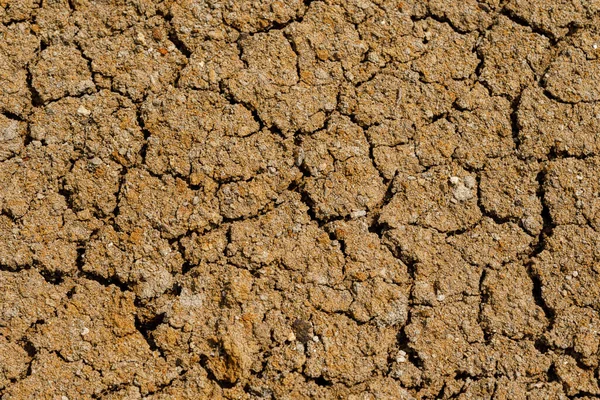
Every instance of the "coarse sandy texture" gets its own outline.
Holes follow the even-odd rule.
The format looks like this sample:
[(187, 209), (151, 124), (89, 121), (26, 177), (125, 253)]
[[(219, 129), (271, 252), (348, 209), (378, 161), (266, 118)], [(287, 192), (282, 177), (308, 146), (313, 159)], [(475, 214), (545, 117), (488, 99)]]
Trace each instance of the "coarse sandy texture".
[(523, 399), (527, 400), (590, 399), (600, 397), (600, 0), (0, 0), (0, 399), (28, 399)]

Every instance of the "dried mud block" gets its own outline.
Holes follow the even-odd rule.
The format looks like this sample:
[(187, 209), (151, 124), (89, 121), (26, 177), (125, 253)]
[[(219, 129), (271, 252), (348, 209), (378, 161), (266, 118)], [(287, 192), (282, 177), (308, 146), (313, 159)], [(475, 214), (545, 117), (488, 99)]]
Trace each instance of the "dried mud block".
[(141, 162), (141, 152), (144, 142), (144, 135), (137, 123), (136, 110), (134, 104), (126, 98), (111, 92), (103, 90), (95, 94), (78, 98), (66, 98), (49, 104), (36, 110), (31, 117), (31, 125), (30, 134), (34, 140), (49, 144), (66, 146), (80, 153), (84, 153), (90, 158), (98, 157), (106, 162), (112, 160), (124, 166), (128, 167)]
[[(205, 369), (198, 365), (195, 365), (188, 369), (183, 377), (175, 380), (157, 393), (145, 397), (150, 400), (166, 400), (174, 398), (189, 400), (200, 397), (215, 399), (223, 399), (222, 390), (218, 384), (208, 378), (208, 374)], [(121, 396), (115, 396), (115, 400), (124, 398)], [(132, 400), (136, 398), (132, 396)]]
[(12, 2), (14, 1), (3, 0), (0, 4), (0, 21), (4, 24), (8, 24), (14, 21), (20, 21), (24, 20), (29, 19), (38, 7), (40, 3), (36, 0), (27, 0)]
[(226, 261), (225, 250), (229, 242), (227, 236), (230, 228), (226, 226), (221, 228), (215, 229), (204, 234), (198, 234), (195, 232), (190, 235), (183, 237), (180, 242), (184, 249), (183, 256), (193, 265), (197, 265), (203, 262), (216, 263)]
[(419, 80), (419, 73), (411, 70), (408, 66), (401, 64), (396, 68), (385, 68), (371, 79), (360, 85), (350, 93), (348, 104), (349, 112), (353, 113), (357, 122), (364, 126), (383, 124), (387, 121), (406, 121), (418, 127), (432, 122), (434, 116), (439, 116), (449, 112), (455, 100), (469, 89), (460, 81), (454, 81), (448, 82), (448, 87), (436, 82), (424, 83)]
[[(161, 8), (166, 15), (166, 10), (156, 2), (152, 0), (136, 0), (132, 1), (108, 0), (103, 3), (83, 1), (75, 3), (70, 3), (66, 5), (70, 13), (70, 21), (66, 27), (75, 26), (79, 29), (76, 34), (78, 38), (84, 40), (94, 38), (98, 39), (113, 35), (117, 35), (126, 31), (134, 26), (152, 19)], [(50, 5), (48, 1), (43, 3), (44, 8)]]
[(290, 194), (286, 201), (273, 210), (257, 219), (237, 222), (232, 225), (230, 235), (230, 243), (227, 249), (230, 262), (252, 270), (256, 270), (268, 265), (275, 264), (290, 270), (302, 272), (306, 281), (315, 283), (332, 285), (341, 281), (344, 259), (339, 247), (339, 243), (332, 243), (327, 233), (321, 230), (315, 222), (311, 220), (307, 212), (307, 207), (300, 200), (299, 195)]
[[(135, 326), (135, 307), (133, 303), (133, 296), (129, 293), (122, 293), (115, 286), (105, 287), (94, 281), (85, 281), (74, 286), (71, 295), (57, 311), (56, 316), (47, 319), (45, 324), (40, 324), (30, 336), (30, 341), (37, 351), (46, 350), (60, 355), (61, 359), (67, 362), (84, 362), (99, 376), (89, 379), (101, 389), (135, 382), (143, 394), (153, 392), (177, 376), (175, 368), (166, 364), (164, 360), (153, 353), (145, 339)], [(74, 375), (75, 371), (58, 367), (57, 371), (66, 374), (65, 378)], [(96, 300), (92, 304), (89, 300), (90, 295)], [(32, 374), (29, 378), (36, 379), (37, 374)]]
[(419, 28), (423, 29), (425, 38), (427, 42), (427, 50), (422, 56), (412, 61), (412, 69), (419, 74), (421, 82), (445, 84), (451, 86), (453, 80), (458, 81), (469, 78), (474, 73), (479, 61), (476, 54), (470, 50), (475, 46), (477, 38), (476, 33), (462, 34), (457, 33), (447, 24), (441, 23), (429, 18), (419, 22)]
[(370, 232), (367, 218), (353, 221), (337, 221), (329, 223), (324, 227), (327, 231), (332, 232), (334, 236), (339, 242), (343, 243), (345, 259), (345, 274), (347, 278), (353, 281), (361, 282), (375, 278), (381, 278), (384, 282), (400, 285), (409, 283), (407, 267), (401, 260), (395, 257), (393, 252), (384, 244), (377, 234)]
[(31, 364), (31, 374), (8, 388), (3, 395), (6, 399), (39, 398), (49, 397), (59, 398), (63, 397), (72, 398), (92, 398), (101, 394), (106, 387), (100, 383), (101, 374), (82, 360), (69, 362), (64, 360), (59, 354), (45, 350), (39, 350)]
[(270, 27), (283, 25), (294, 19), (303, 17), (306, 9), (306, 4), (301, 0), (287, 0), (272, 2), (264, 0), (254, 1), (243, 0), (229, 3), (225, 3), (223, 11), (223, 19), (225, 24), (245, 33), (252, 33), (265, 30)]
[[(32, 32), (32, 25), (27, 22), (16, 22), (9, 25), (0, 25), (0, 113), (11, 113), (23, 118), (30, 110), (32, 97), (27, 82), (28, 77), (27, 66), (35, 57), (40, 41)], [(1, 12), (5, 11), (2, 6), (9, 5), (8, 9), (14, 11), (21, 6), (26, 7), (28, 1), (8, 1), (0, 4), (0, 20), (4, 19)]]
[[(242, 71), (237, 79), (239, 81), (243, 79), (252, 85), (252, 87), (258, 89), (258, 82), (263, 81), (265, 86), (262, 90), (271, 94), (279, 87), (288, 87), (297, 83), (299, 79), (296, 66), (297, 62), (297, 56), (288, 40), (282, 32), (274, 31), (266, 33), (262, 33), (241, 39), (242, 53), (241, 58), (247, 65), (247, 70)], [(239, 88), (244, 91), (239, 94), (245, 93), (248, 89)]]
[(181, 72), (178, 83), (181, 87), (208, 90), (219, 91), (221, 83), (232, 77), (238, 71), (244, 68), (244, 64), (239, 56), (239, 50), (236, 43), (230, 43), (224, 40), (216, 41), (208, 40), (200, 43), (191, 55), (187, 64)]
[(497, 388), (494, 394), (494, 399), (505, 400), (520, 398), (525, 398), (533, 400), (540, 400), (544, 399), (555, 400), (566, 400), (567, 398), (563, 391), (561, 383), (555, 382), (536, 382), (535, 380), (527, 379), (514, 380), (503, 377), (497, 381)]
[(440, 165), (450, 162), (452, 157), (460, 142), (460, 136), (456, 131), (456, 127), (445, 119), (441, 119), (433, 123), (418, 130), (415, 139), (415, 153), (419, 159), (419, 163), (425, 167)]
[[(477, 322), (477, 318), (479, 311), (479, 302), (477, 298), (468, 297), (463, 301), (444, 304), (438, 307), (414, 306), (411, 315), (411, 321), (405, 329), (408, 341), (408, 345), (415, 353), (422, 365), (423, 378), (431, 382), (438, 381), (444, 377), (454, 376), (458, 371), (467, 371), (473, 375), (479, 375), (492, 366), (485, 364), (493, 362), (486, 355), (483, 332)], [(434, 342), (437, 346), (431, 346)]]
[(24, 141), (26, 134), (27, 124), (20, 121), (8, 118), (5, 116), (0, 114), (0, 162), (4, 161), (20, 153), (23, 149), (24, 145)]
[[(206, 91), (180, 91), (172, 88), (160, 95), (149, 98), (142, 107), (142, 116), (145, 128), (149, 131), (147, 158), (152, 172), (157, 174), (174, 173), (188, 177), (192, 172), (203, 173), (213, 179), (226, 180), (249, 179), (254, 170), (245, 170), (238, 167), (234, 161), (226, 168), (213, 166), (215, 159), (227, 155), (226, 148), (219, 153), (219, 138), (226, 142), (241, 140), (259, 131), (260, 125), (253, 117), (250, 111), (241, 104), (231, 104), (221, 95)], [(212, 159), (204, 161), (203, 156), (210, 155)], [(245, 162), (254, 163), (253, 157)]]
[(224, 13), (223, 7), (211, 7), (210, 3), (205, 2), (199, 3), (194, 0), (185, 0), (181, 1), (173, 2), (168, 6), (168, 11), (172, 18), (172, 23), (178, 39), (191, 51), (195, 51), (201, 44), (207, 40), (224, 40), (227, 42), (234, 42), (239, 38), (240, 34), (236, 29), (223, 23)]
[(544, 202), (548, 207), (552, 222), (557, 225), (576, 224), (583, 225), (588, 224), (595, 229), (600, 229), (600, 182), (597, 175), (600, 170), (600, 158), (593, 157), (583, 160), (569, 159), (554, 161), (549, 164), (545, 179), (544, 190)]
[(245, 338), (249, 332), (248, 325), (237, 324), (224, 327), (219, 326), (217, 345), (220, 351), (226, 357), (212, 356), (208, 358), (207, 365), (208, 370), (212, 372), (217, 380), (223, 382), (235, 383), (239, 380), (247, 377), (250, 373), (253, 361), (252, 359), (256, 350)]
[(475, 265), (497, 269), (507, 263), (514, 262), (529, 251), (534, 238), (528, 234), (515, 223), (509, 222), (497, 224), (490, 218), (484, 217), (477, 226), (465, 232), (448, 237), (446, 241), (462, 254), (460, 255), (468, 262)]
[(563, 355), (557, 357), (554, 365), (558, 379), (563, 385), (566, 394), (570, 396), (581, 394), (588, 394), (595, 397), (595, 396), (600, 395), (600, 390), (594, 370), (584, 369), (577, 365), (577, 361), (569, 355)]
[(539, 377), (543, 379), (545, 373), (549, 371), (552, 366), (552, 357), (539, 351), (536, 347), (535, 341), (529, 339), (511, 340), (502, 335), (493, 334), (490, 343), (490, 352), (496, 363), (495, 369), (502, 375), (512, 380), (517, 380), (522, 377)]
[(63, 288), (52, 284), (45, 281), (43, 276), (37, 271), (31, 269), (17, 272), (0, 271), (0, 313), (2, 320), (0, 327), (0, 336), (10, 343), (17, 343), (26, 335), (29, 329), (39, 321), (47, 321), (54, 316), (67, 290)]
[(369, 399), (374, 398), (392, 398), (400, 400), (413, 400), (414, 398), (408, 390), (403, 387), (400, 383), (395, 380), (388, 377), (380, 377), (362, 385), (358, 385), (353, 394), (349, 394), (347, 398), (350, 400)]
[(14, 342), (10, 342), (2, 336), (0, 336), (0, 390), (4, 389), (22, 376), (26, 375), (30, 360), (30, 357), (25, 349)]
[(99, 158), (94, 158), (90, 160), (77, 160), (70, 172), (66, 175), (64, 189), (72, 194), (69, 198), (75, 211), (89, 210), (102, 216), (109, 216), (115, 209), (117, 205), (117, 200), (116, 196), (119, 190), (122, 169), (120, 165), (112, 161), (104, 162)]
[(208, 229), (211, 224), (218, 224), (221, 220), (213, 193), (204, 193), (200, 190), (190, 189), (186, 182), (178, 178), (166, 175), (161, 178), (150, 175), (147, 171), (140, 169), (130, 169), (124, 177), (121, 194), (119, 198), (119, 214), (116, 218), (116, 223), (123, 231), (131, 234), (138, 229), (144, 230), (151, 228), (159, 230), (162, 236), (168, 239), (172, 239), (183, 235), (191, 231), (202, 231)]
[(415, 152), (419, 159), (420, 164), (426, 167), (451, 163), (454, 159), (471, 168), (481, 168), (489, 158), (495, 158), (511, 154), (514, 146), (512, 135), (511, 122), (509, 116), (510, 104), (506, 99), (490, 96), (482, 85), (476, 84), (471, 90), (457, 99), (455, 104), (457, 108), (449, 113), (447, 117), (439, 119), (433, 123), (428, 125), (417, 126), (415, 137)]
[[(0, 198), (0, 208), (11, 219), (3, 219), (3, 229), (6, 233), (0, 241), (2, 258), (11, 269), (33, 262), (47, 272), (63, 274), (76, 270), (77, 242), (88, 239), (92, 231), (98, 227), (97, 222), (91, 216), (76, 215), (68, 207), (67, 199), (59, 193), (58, 177), (67, 173), (69, 167), (62, 153), (52, 146), (46, 147), (28, 147), (23, 159), (13, 158), (5, 163), (4, 168), (0, 169), (3, 194)], [(20, 254), (13, 251), (19, 250)]]
[(321, 377), (327, 381), (343, 383), (347, 385), (353, 385), (364, 381), (376, 370), (378, 365), (387, 364), (388, 350), (395, 345), (396, 340), (394, 330), (387, 328), (378, 328), (368, 325), (359, 325), (354, 321), (341, 315), (334, 318), (318, 314), (315, 318), (315, 334), (316, 338), (307, 344), (307, 348), (309, 356), (306, 361), (305, 374), (310, 377), (315, 378)]
[(600, 5), (593, 1), (589, 2), (580, 0), (566, 2), (561, 0), (537, 0), (533, 1), (523, 0), (512, 0), (507, 3), (506, 8), (509, 13), (519, 19), (536, 29), (541, 31), (557, 39), (566, 35), (569, 31), (570, 27), (584, 24), (600, 9)]
[[(231, 104), (219, 95), (207, 92), (181, 92), (173, 91), (165, 98), (152, 100), (144, 108), (145, 124), (150, 133), (146, 159), (153, 164), (152, 170), (157, 173), (173, 172), (189, 176), (192, 184), (202, 186), (207, 192), (219, 186), (217, 195), (222, 216), (233, 219), (257, 214), (300, 177), (300, 172), (294, 164), (292, 140), (283, 140), (266, 130), (259, 131), (260, 126), (249, 110), (240, 104)], [(172, 107), (173, 103), (180, 104), (186, 102), (186, 118), (181, 118), (181, 110)]]
[(28, 113), (30, 109), (32, 96), (27, 84), (28, 71), (23, 67), (19, 67), (12, 61), (10, 57), (0, 53), (0, 112), (6, 113), (6, 112), (14, 114), (18, 116), (22, 116)]
[(461, 136), (457, 147), (452, 156), (466, 166), (479, 169), (485, 165), (489, 159), (508, 156), (514, 152), (514, 143), (512, 135), (512, 126), (510, 116), (510, 103), (502, 97), (490, 96), (482, 85), (476, 84), (473, 88), (457, 99), (456, 104), (460, 111), (456, 110), (450, 112), (448, 120), (456, 126), (456, 132)]
[(88, 66), (88, 62), (77, 48), (61, 45), (55, 45), (47, 48), (42, 51), (39, 57), (30, 68), (32, 79), (32, 85), (40, 97), (41, 101), (46, 102), (59, 99), (66, 96), (76, 96), (95, 91), (95, 86)]
[(538, 382), (529, 385), (529, 390), (528, 395), (531, 400), (540, 400), (544, 399), (559, 400), (566, 400), (567, 398), (564, 393), (563, 386), (558, 382), (550, 382), (546, 383), (542, 382)]
[(182, 66), (186, 64), (186, 58), (169, 39), (167, 29), (162, 18), (157, 17), (149, 20), (144, 24), (137, 24), (119, 35), (103, 38), (90, 38), (82, 43), (83, 52), (87, 58), (91, 60), (91, 70), (105, 78), (109, 78), (113, 81), (110, 88), (136, 101), (144, 100), (151, 93), (157, 93), (165, 89), (174, 83)]
[(397, 228), (403, 225), (418, 225), (425, 228), (432, 228), (442, 232), (456, 231), (469, 228), (479, 221), (482, 215), (477, 203), (477, 182), (475, 177), (457, 165), (453, 164), (430, 168), (427, 172), (415, 175), (398, 175), (394, 180), (392, 188), (393, 199), (381, 210), (380, 223), (388, 225), (393, 228)]
[(22, 157), (14, 157), (2, 163), (0, 170), (0, 183), (3, 190), (0, 194), (0, 209), (9, 216), (13, 218), (21, 218), (27, 213), (32, 203), (43, 199), (45, 193), (57, 192), (59, 188), (58, 178), (68, 172), (69, 165), (67, 155), (61, 148), (52, 146), (44, 147), (39, 146), (35, 147), (30, 146), (22, 153)]
[(544, 77), (545, 87), (551, 96), (563, 102), (569, 103), (592, 102), (600, 100), (600, 91), (597, 87), (596, 82), (596, 78), (600, 72), (600, 62), (597, 60), (588, 60), (585, 53), (582, 50), (571, 47), (563, 51), (553, 62)]
[(237, 101), (251, 106), (268, 127), (279, 130), (287, 137), (297, 131), (312, 132), (323, 127), (327, 114), (336, 108), (338, 91), (335, 85), (312, 86), (300, 81), (297, 68), (298, 58), (286, 36), (277, 30), (240, 39), (241, 57), (247, 67), (237, 72), (227, 83), (227, 87)]
[(0, 25), (0, 37), (3, 39), (0, 42), (0, 54), (4, 55), (13, 62), (15, 66), (22, 68), (27, 66), (27, 64), (33, 60), (40, 44), (40, 41), (33, 30), (33, 25), (28, 22), (18, 22), (7, 25)]
[(62, 195), (55, 193), (49, 193), (41, 199), (37, 199), (30, 209), (22, 218), (18, 228), (18, 233), (22, 241), (26, 243), (32, 253), (33, 260), (44, 270), (61, 274), (73, 273), (77, 268), (77, 239), (87, 239), (91, 231), (81, 232), (81, 238), (73, 237), (70, 224), (65, 215), (68, 209), (67, 202)]
[(377, 146), (373, 148), (373, 160), (374, 164), (386, 182), (392, 180), (397, 173), (412, 175), (416, 175), (422, 172), (424, 168), (419, 162), (413, 144), (399, 145), (394, 147), (384, 146)]
[(402, 325), (406, 322), (408, 303), (408, 284), (409, 278), (406, 266), (399, 260), (394, 257), (388, 248), (384, 245), (376, 234), (369, 232), (366, 221), (357, 220), (349, 222), (337, 221), (327, 225), (326, 229), (331, 232), (343, 245), (346, 259), (345, 266), (345, 273), (350, 291), (341, 292), (350, 294), (350, 303), (346, 309), (356, 321), (373, 323), (379, 326)]
[[(72, 44), (76, 36), (81, 30), (74, 25), (73, 11), (70, 6), (68, 0), (54, 0), (52, 1), (41, 2), (40, 7), (36, 12), (35, 23), (35, 29), (38, 37), (47, 45)], [(92, 19), (95, 17), (89, 16), (88, 19)], [(82, 5), (79, 2), (77, 6)]]
[(545, 334), (545, 339), (548, 344), (557, 348), (569, 351), (573, 351), (579, 362), (588, 367), (598, 367), (598, 361), (597, 354), (599, 347), (599, 339), (597, 334), (600, 329), (600, 320), (593, 309), (573, 306), (560, 311), (555, 317), (552, 329)]
[(303, 188), (314, 205), (314, 211), (318, 219), (329, 219), (340, 216), (344, 217), (354, 212), (367, 212), (380, 203), (383, 198), (386, 189), (373, 164), (369, 157), (369, 145), (361, 128), (351, 122), (349, 118), (340, 116), (334, 116), (325, 130), (303, 139), (299, 151), (299, 156), (302, 160), (302, 167), (308, 171), (310, 175)]
[(583, 102), (571, 105), (550, 99), (546, 96), (541, 88), (528, 88), (522, 94), (517, 113), (518, 135), (520, 143), (519, 150), (524, 156), (542, 159), (550, 158), (555, 155), (576, 156), (574, 157), (597, 155), (600, 151), (600, 143), (597, 133), (600, 126), (600, 105), (594, 102), (590, 103)]
[(550, 47), (550, 40), (544, 36), (534, 32), (531, 28), (520, 25), (501, 15), (497, 23), (491, 28), (478, 48), (478, 52), (483, 58), (483, 66), (479, 80), (492, 90), (493, 95), (504, 95), (514, 99), (518, 97), (523, 89), (534, 84), (544, 71), (550, 59), (551, 54)]
[(167, 240), (161, 238), (159, 231), (151, 229), (136, 229), (128, 235), (116, 231), (110, 226), (102, 228), (87, 244), (82, 270), (106, 279), (117, 279), (117, 281), (130, 286), (135, 294), (142, 299), (146, 299), (159, 296), (172, 287), (174, 283), (172, 275), (181, 271), (183, 262), (181, 255), (173, 249)]
[(19, 226), (9, 217), (2, 215), (0, 218), (0, 263), (4, 269), (11, 270), (15, 270), (23, 266), (30, 265), (33, 260), (32, 252), (21, 236)]
[(317, 2), (314, 6), (310, 7), (300, 22), (296, 22), (289, 25), (284, 32), (297, 55), (297, 63), (300, 81), (310, 86), (337, 85), (343, 74), (353, 70), (364, 59), (368, 46), (361, 38), (355, 26), (347, 20), (343, 9), (340, 5), (336, 5)]
[[(366, 61), (347, 73), (346, 77), (354, 83), (368, 79), (371, 74), (379, 69), (380, 65), (391, 61), (408, 62), (422, 56), (427, 47), (423, 41), (422, 32), (415, 28), (415, 23), (412, 18), (414, 14), (418, 15), (422, 14), (413, 8), (423, 7), (423, 3), (401, 2), (395, 8), (392, 2), (384, 4), (382, 8), (373, 7), (367, 2), (356, 2), (351, 13), (357, 19), (351, 22), (358, 22), (358, 30), (362, 39), (367, 43), (369, 51)], [(341, 6), (350, 7), (351, 2), (340, 2)]]
[(537, 305), (533, 296), (533, 283), (528, 274), (526, 267), (519, 264), (505, 264), (500, 270), (485, 271), (481, 285), (482, 289), (482, 296), (485, 301), (482, 305), (482, 322), (485, 330), (489, 333), (497, 333), (515, 339), (520, 339), (524, 337), (536, 337), (545, 331), (548, 323), (543, 309)]
[[(166, 303), (161, 312), (165, 314), (164, 323), (159, 325), (152, 333), (152, 337), (171, 364), (178, 360), (177, 364), (189, 367), (201, 361), (205, 368), (221, 383), (232, 384), (249, 378), (251, 371), (255, 371), (257, 367), (255, 361), (261, 339), (270, 342), (271, 338), (268, 331), (265, 339), (259, 333), (266, 310), (262, 307), (250, 273), (230, 265), (201, 264), (193, 269), (194, 273), (185, 277), (180, 283), (182, 287), (181, 294)], [(265, 297), (269, 291), (263, 290)]]
[(599, 298), (600, 287), (598, 283), (600, 273), (598, 261), (600, 257), (600, 240), (596, 231), (588, 226), (564, 225), (555, 228), (544, 249), (534, 260), (533, 268), (536, 275), (539, 276), (543, 300), (558, 315), (571, 306), (590, 307), (595, 310), (600, 309)]
[(465, 296), (474, 296), (479, 295), (479, 285), (482, 267), (470, 264), (462, 258), (460, 252), (445, 242), (445, 235), (441, 234), (434, 230), (413, 226), (405, 226), (385, 232), (384, 242), (400, 256), (403, 261), (411, 265), (410, 269), (414, 284), (411, 293), (414, 303), (432, 305), (461, 300)]
[(404, 293), (398, 286), (384, 282), (381, 278), (376, 278), (366, 282), (357, 282), (352, 287), (354, 297), (354, 301), (350, 304), (349, 311), (353, 318), (360, 322), (370, 322), (382, 326), (401, 326), (405, 324), (408, 314), (408, 297), (404, 289)]
[(490, 160), (482, 172), (480, 181), (481, 205), (487, 214), (501, 220), (512, 220), (519, 223), (526, 231), (533, 235), (538, 234), (543, 227), (541, 199), (538, 194), (539, 189), (538, 176), (541, 167), (535, 162), (522, 161), (515, 157), (495, 159)]
[(484, 1), (468, 0), (460, 3), (448, 2), (441, 0), (428, 0), (427, 5), (429, 12), (439, 19), (446, 20), (457, 30), (461, 32), (467, 32), (485, 29), (491, 25), (494, 19), (494, 15), (501, 9), (501, 2), (497, 0), (488, 0)]

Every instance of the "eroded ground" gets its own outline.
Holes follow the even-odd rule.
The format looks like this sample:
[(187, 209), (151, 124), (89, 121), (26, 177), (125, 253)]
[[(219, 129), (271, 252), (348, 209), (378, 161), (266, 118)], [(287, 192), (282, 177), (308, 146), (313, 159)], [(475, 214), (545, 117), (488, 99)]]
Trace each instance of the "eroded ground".
[(584, 0), (318, 0), (0, 0), (0, 398), (7, 399), (590, 399), (599, 397), (600, 281), (600, 2)]

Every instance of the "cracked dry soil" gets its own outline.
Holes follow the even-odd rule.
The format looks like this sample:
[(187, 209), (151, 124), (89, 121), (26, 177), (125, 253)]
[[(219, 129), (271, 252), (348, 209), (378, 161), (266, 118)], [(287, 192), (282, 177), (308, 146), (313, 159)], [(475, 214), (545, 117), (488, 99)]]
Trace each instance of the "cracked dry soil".
[(0, 0), (0, 397), (4, 399), (541, 399), (599, 398), (600, 269), (600, 2), (592, 0)]

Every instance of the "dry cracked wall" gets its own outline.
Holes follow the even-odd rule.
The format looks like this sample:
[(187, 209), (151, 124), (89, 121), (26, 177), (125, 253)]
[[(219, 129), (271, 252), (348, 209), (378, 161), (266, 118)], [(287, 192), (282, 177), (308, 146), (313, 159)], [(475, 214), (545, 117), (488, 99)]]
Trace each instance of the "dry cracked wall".
[(0, 0), (0, 398), (27, 399), (590, 399), (599, 397), (600, 310), (600, 5), (599, 1), (523, 0), (277, 0)]

